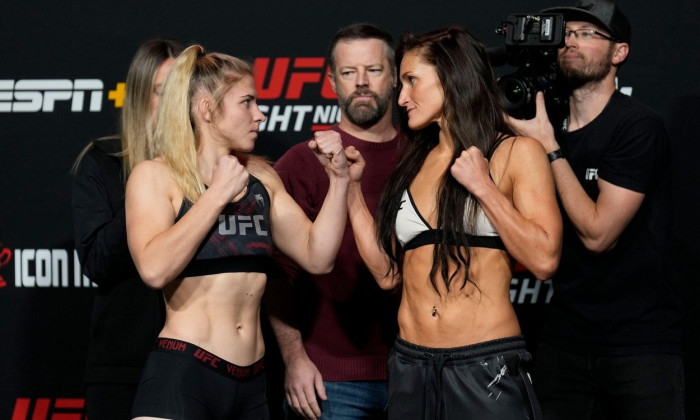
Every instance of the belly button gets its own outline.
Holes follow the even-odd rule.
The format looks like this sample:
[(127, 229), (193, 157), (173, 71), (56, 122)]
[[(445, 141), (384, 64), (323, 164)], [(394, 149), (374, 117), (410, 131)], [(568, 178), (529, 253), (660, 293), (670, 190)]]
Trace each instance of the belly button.
[(439, 314), (438, 310), (435, 305), (432, 307), (432, 311), (431, 314), (433, 317), (437, 317)]

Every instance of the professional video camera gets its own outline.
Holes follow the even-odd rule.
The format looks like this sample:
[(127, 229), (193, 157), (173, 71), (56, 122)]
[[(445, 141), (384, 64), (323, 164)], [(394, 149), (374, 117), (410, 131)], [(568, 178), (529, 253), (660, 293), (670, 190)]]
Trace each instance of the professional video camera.
[(535, 96), (537, 91), (543, 91), (548, 115), (555, 118), (564, 112), (568, 101), (568, 93), (561, 82), (557, 83), (557, 49), (564, 45), (564, 33), (565, 27), (562, 14), (553, 13), (530, 14), (513, 14), (496, 29), (496, 33), (505, 37), (505, 48), (489, 48), (489, 55), (492, 66), (512, 65), (518, 68), (516, 72), (498, 78), (499, 97), (508, 114), (517, 118), (528, 119), (535, 117)]

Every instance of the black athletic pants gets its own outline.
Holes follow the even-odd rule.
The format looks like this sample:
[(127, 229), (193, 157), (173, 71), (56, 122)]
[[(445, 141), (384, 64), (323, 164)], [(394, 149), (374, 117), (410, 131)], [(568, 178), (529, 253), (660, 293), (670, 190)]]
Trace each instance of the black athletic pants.
[(388, 360), (388, 420), (425, 419), (445, 419), (456, 420), (477, 419), (481, 420), (494, 419), (541, 419), (540, 410), (528, 376), (523, 365), (532, 358), (525, 348), (524, 339), (520, 336), (505, 338), (462, 347), (438, 349), (419, 346), (397, 338)]

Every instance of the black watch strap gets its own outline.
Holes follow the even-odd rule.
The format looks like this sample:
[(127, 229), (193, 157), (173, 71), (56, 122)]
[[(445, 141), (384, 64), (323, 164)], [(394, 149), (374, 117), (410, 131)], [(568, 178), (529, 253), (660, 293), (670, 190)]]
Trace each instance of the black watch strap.
[(563, 158), (564, 158), (564, 156), (561, 150), (562, 149), (558, 149), (546, 155), (550, 163), (558, 159)]

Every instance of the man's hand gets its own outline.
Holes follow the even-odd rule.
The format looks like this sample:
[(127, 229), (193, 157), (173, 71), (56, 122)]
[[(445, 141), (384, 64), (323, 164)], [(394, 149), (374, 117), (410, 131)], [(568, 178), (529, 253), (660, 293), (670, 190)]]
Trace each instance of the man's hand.
[(323, 383), (322, 376), (312, 361), (304, 354), (289, 362), (286, 368), (284, 388), (285, 390), (287, 402), (295, 413), (309, 420), (315, 420), (321, 417), (321, 410), (317, 400), (317, 396), (322, 400), (327, 400), (326, 392)]
[(534, 118), (529, 120), (522, 120), (506, 115), (507, 121), (519, 135), (533, 138), (539, 141), (544, 148), (546, 153), (551, 153), (559, 148), (554, 135), (554, 130), (548, 117), (545, 105), (544, 96), (542, 92), (537, 92), (536, 99), (536, 114)]

